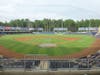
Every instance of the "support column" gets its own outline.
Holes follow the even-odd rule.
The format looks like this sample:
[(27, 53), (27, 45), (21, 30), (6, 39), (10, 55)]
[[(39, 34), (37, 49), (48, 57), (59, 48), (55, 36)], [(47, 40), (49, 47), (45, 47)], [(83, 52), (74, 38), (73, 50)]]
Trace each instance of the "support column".
[(49, 66), (49, 62), (44, 60), (42, 61), (40, 61), (40, 65), (39, 66), (41, 70), (48, 70)]

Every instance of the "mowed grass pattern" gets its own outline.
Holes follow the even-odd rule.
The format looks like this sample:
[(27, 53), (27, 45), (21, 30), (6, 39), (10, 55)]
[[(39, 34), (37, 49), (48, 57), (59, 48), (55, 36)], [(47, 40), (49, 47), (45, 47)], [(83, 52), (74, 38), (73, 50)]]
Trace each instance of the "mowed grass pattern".
[[(14, 51), (19, 53), (28, 54), (46, 54), (50, 56), (58, 56), (72, 54), (79, 52), (90, 46), (95, 40), (95, 38), (91, 36), (85, 35), (71, 35), (73, 34), (68, 35), (64, 35), (50, 34), (19, 34), (19, 35), (17, 34), (15, 35), (6, 35), (1, 37), (0, 40), (0, 45), (1, 45), (8, 49), (9, 50)], [(42, 48), (38, 46), (43, 43), (53, 43), (57, 45), (57, 47), (53, 48)], [(72, 41), (70, 40), (66, 40), (62, 38), (80, 38), (77, 40)], [(30, 38), (25, 40), (22, 39), (25, 38)], [(22, 40), (18, 40), (20, 37)]]

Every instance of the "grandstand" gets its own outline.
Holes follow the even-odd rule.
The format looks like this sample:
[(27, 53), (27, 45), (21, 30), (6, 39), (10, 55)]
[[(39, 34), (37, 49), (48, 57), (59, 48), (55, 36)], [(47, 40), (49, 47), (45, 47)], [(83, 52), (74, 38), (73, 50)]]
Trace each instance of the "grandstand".
[[(3, 26), (0, 26), (0, 34), (8, 34), (21, 33), (47, 33), (45, 34), (52, 33), (70, 33), (72, 32), (68, 31), (68, 28), (55, 28), (51, 31), (47, 32), (49, 31), (46, 31), (42, 28), (35, 28), (21, 27), (9, 27), (5, 26), (7, 27)], [(90, 33), (88, 32), (92, 33), (94, 32), (97, 33), (98, 32), (98, 28), (96, 27), (82, 27), (78, 28), (78, 31), (76, 32), (85, 33)]]
[[(76, 70), (91, 70), (89, 71), (94, 70), (98, 70), (96, 71), (100, 70), (100, 51), (97, 52), (97, 53), (84, 57), (83, 57), (76, 59), (70, 59), (62, 60), (56, 59), (58, 60), (54, 59), (56, 60), (52, 59), (54, 60), (50, 59), (52, 60), (48, 59), (38, 59), (34, 57), (33, 59), (32, 57), (30, 58), (25, 57), (24, 59), (9, 59), (11, 58), (1, 57), (0, 60), (0, 70), (3, 71), (13, 71), (11, 70), (15, 71), (13, 70), (17, 71), (16, 70), (20, 71), (18, 70), (25, 71), (23, 70), (28, 71), (34, 71), (32, 72), (37, 71), (42, 71), (40, 70), (45, 71), (53, 71), (66, 70), (70, 71), (71, 69), (71, 71)], [(29, 57), (31, 56), (29, 55), (28, 55)], [(46, 57), (48, 57), (47, 55)]]

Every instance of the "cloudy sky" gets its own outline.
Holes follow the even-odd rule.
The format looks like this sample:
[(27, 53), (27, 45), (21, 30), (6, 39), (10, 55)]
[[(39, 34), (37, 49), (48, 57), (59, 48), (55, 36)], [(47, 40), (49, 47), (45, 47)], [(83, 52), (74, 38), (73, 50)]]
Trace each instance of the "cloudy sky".
[(0, 21), (8, 21), (13, 19), (24, 18), (29, 18), (30, 20), (41, 19), (45, 18), (56, 19), (75, 19), (73, 20), (88, 19), (92, 18), (99, 19), (100, 17), (100, 0), (0, 0)]

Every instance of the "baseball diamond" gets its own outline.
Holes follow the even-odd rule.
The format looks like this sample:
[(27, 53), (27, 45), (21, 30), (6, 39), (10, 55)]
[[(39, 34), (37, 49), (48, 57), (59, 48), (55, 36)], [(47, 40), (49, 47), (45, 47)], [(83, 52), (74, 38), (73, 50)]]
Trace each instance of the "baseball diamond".
[[(73, 58), (75, 57), (79, 57), (79, 56), (81, 57), (89, 54), (90, 52), (90, 54), (97, 50), (98, 50), (99, 45), (96, 49), (92, 50), (89, 49), (91, 49), (93, 45), (97, 43), (96, 41), (100, 41), (96, 39), (92, 36), (84, 35), (80, 35), (70, 34), (65, 35), (49, 34), (23, 34), (19, 35), (18, 34), (14, 35), (6, 35), (1, 37), (0, 40), (0, 44), (1, 48), (4, 48), (2, 49), (4, 50), (0, 51), (1, 52), (3, 53), (5, 51), (4, 55), (5, 54), (9, 57), (13, 56), (10, 54), (8, 55), (8, 53), (13, 52), (11, 53), (15, 53), (14, 56), (15, 58), (19, 57), (19, 55), (22, 56), (26, 54), (45, 54), (49, 56), (50, 57), (59, 57), (57, 58), (61, 57), (64, 58), (69, 56)], [(84, 54), (82, 54), (80, 56), (80, 52)], [(20, 54), (18, 55), (17, 55), (15, 54)], [(6, 52), (7, 50), (7, 55)]]

